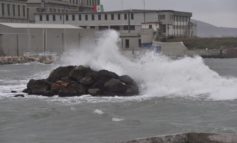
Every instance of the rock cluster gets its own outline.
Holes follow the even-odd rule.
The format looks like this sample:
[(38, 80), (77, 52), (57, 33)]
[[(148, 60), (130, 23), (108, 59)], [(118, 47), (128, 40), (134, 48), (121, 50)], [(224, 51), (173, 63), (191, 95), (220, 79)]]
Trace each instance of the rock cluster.
[(51, 72), (51, 73), (47, 79), (34, 80), (34, 79), (30, 80), (27, 85), (27, 89), (23, 91), (29, 94), (48, 96), (52, 96), (57, 95), (61, 97), (79, 96), (89, 94), (93, 96), (130, 96), (139, 94), (138, 86), (134, 80), (130, 77), (126, 75), (122, 76), (118, 76), (118, 75), (112, 72), (106, 70), (94, 71), (90, 67), (82, 66), (68, 66), (64, 67), (59, 67)]
[(185, 134), (173, 135), (158, 137), (153, 137), (142, 139), (140, 139), (124, 142), (121, 143), (237, 143), (237, 135), (235, 134), (220, 134), (202, 133), (187, 133)]

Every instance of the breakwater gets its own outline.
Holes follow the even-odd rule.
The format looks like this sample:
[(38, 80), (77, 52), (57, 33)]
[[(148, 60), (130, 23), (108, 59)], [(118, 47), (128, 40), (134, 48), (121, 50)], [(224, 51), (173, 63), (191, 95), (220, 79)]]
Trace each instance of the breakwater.
[(1, 57), (0, 58), (0, 65), (11, 64), (20, 64), (33, 62), (37, 62), (46, 64), (50, 64), (54, 62), (55, 60), (56, 59), (52, 56), (3, 56)]

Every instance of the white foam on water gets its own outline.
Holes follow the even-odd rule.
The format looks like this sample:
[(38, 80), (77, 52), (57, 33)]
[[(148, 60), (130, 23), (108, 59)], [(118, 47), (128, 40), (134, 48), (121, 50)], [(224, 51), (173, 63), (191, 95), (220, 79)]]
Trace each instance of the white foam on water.
[[(82, 42), (79, 47), (69, 48), (63, 55), (60, 63), (53, 66), (68, 65), (88, 65), (96, 70), (105, 69), (112, 71), (120, 75), (129, 75), (136, 80), (140, 87), (140, 95), (131, 97), (94, 97), (87, 95), (79, 97), (61, 98), (56, 96), (52, 98), (48, 98), (32, 96), (25, 96), (28, 98), (41, 98), (49, 101), (53, 101), (72, 104), (75, 104), (87, 102), (93, 103), (102, 102), (112, 102), (135, 101), (140, 101), (158, 97), (169, 97), (167, 98), (185, 97), (197, 99), (224, 100), (232, 100), (237, 99), (237, 79), (235, 78), (222, 77), (216, 72), (212, 70), (206, 65), (201, 57), (186, 57), (174, 60), (162, 55), (152, 52), (148, 52), (135, 60), (128, 58), (121, 54), (118, 46), (119, 40), (119, 34), (114, 31), (105, 31), (98, 39)], [(0, 89), (1, 94), (12, 89), (16, 88), (20, 90), (27, 86), (25, 81), (16, 87), (10, 86), (1, 86)], [(50, 71), (45, 71), (44, 73), (36, 75), (35, 79), (42, 77), (46, 78)]]
[(125, 120), (122, 118), (117, 118), (115, 117), (111, 119), (113, 120), (111, 121), (116, 122), (120, 122)]
[(126, 98), (127, 99), (134, 99), (141, 98), (141, 99), (157, 97), (189, 97), (206, 98), (214, 100), (230, 100), (237, 99), (237, 78), (232, 78), (222, 77), (216, 72), (212, 70), (206, 65), (201, 57), (186, 57), (174, 60), (159, 54), (152, 52), (148, 52), (136, 60), (132, 60), (122, 55), (117, 44), (119, 41), (119, 34), (114, 31), (107, 31), (100, 35), (102, 36), (94, 43), (86, 44), (84, 43), (80, 45), (80, 48), (76, 48), (66, 51), (62, 58), (63, 64), (70, 65), (88, 65), (95, 69), (106, 69), (117, 73), (120, 75), (126, 74), (131, 76), (139, 83), (141, 91), (141, 96)]
[(95, 109), (94, 112), (94, 113), (99, 115), (103, 115), (105, 113), (103, 111), (99, 109)]

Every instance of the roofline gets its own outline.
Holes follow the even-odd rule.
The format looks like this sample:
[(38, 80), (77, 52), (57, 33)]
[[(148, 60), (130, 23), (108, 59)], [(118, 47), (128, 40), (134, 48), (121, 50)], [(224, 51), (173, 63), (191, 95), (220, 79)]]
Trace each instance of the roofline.
[(168, 12), (176, 14), (181, 14), (186, 15), (191, 17), (192, 15), (192, 13), (190, 12), (177, 11), (173, 10), (151, 10), (135, 9), (128, 9), (126, 10), (120, 10), (112, 11), (96, 12), (91, 11), (85, 12), (69, 12), (65, 13), (53, 12), (41, 12), (35, 13), (35, 15), (40, 14), (59, 14), (63, 15), (68, 14), (98, 14), (113, 13), (145, 13), (143, 12), (155, 13)]
[(83, 29), (83, 28), (68, 24), (42, 24), (32, 23), (34, 24), (30, 23), (0, 23), (0, 25), (1, 25), (12, 28), (26, 29), (30, 28), (28, 29)]

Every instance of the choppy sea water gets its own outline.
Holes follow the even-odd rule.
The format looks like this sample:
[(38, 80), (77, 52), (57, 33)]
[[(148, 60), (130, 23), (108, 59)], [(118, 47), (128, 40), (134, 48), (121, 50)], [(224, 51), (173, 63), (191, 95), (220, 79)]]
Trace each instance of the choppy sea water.
[[(159, 135), (188, 132), (206, 132), (229, 133), (237, 133), (237, 59), (208, 59), (204, 60), (200, 57), (188, 58), (184, 58), (173, 60), (163, 56), (152, 53), (148, 53), (135, 60), (132, 61), (122, 56), (116, 48), (116, 43), (118, 39), (118, 35), (113, 32), (108, 32), (94, 45), (80, 45), (80, 50), (70, 50), (64, 54), (61, 60), (57, 64), (49, 65), (38, 64), (36, 63), (16, 65), (0, 65), (0, 143), (105, 143), (111, 143), (123, 141), (136, 138)], [(141, 94), (134, 97), (94, 98), (88, 95), (82, 97), (72, 98), (57, 98), (59, 97), (48, 98), (32, 96), (26, 96), (26, 98), (13, 98), (15, 93), (11, 93), (12, 89), (20, 93), (26, 86), (27, 81), (32, 78), (45, 78), (51, 70), (58, 66), (69, 64), (77, 65), (82, 64), (90, 65), (93, 69), (99, 69), (103, 68), (114, 71), (119, 74), (127, 74), (133, 77), (139, 84), (141, 90)]]

